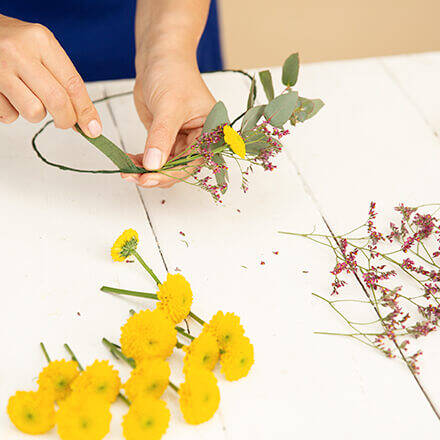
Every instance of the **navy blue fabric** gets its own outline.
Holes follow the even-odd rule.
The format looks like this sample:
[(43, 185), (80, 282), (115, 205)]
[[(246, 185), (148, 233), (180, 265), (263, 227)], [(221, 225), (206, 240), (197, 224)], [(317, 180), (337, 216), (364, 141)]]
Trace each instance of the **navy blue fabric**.
[[(82, 76), (84, 80), (89, 81), (125, 78), (131, 78), (135, 76), (134, 62), (135, 51), (134, 32), (134, 21), (136, 0), (75, 0), (71, 2), (64, 2), (57, 0), (0, 0), (0, 10), (1, 14), (25, 21), (41, 23), (51, 30), (63, 47)], [(197, 57), (201, 71), (221, 70), (222, 66), (216, 0), (212, 0), (207, 24), (197, 51)]]

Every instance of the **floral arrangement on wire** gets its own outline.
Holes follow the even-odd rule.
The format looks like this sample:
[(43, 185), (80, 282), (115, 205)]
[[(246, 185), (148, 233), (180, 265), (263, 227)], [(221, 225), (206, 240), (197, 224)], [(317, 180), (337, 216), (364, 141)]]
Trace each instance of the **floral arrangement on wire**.
[[(118, 168), (118, 170), (80, 170), (48, 161), (37, 148), (36, 139), (52, 121), (47, 122), (35, 135), (32, 141), (32, 145), (39, 158), (49, 165), (74, 172), (107, 173), (160, 173), (203, 189), (209, 193), (216, 202), (221, 202), (221, 196), (227, 191), (229, 179), (227, 160), (233, 160), (239, 168), (242, 178), (241, 189), (246, 192), (248, 188), (248, 177), (254, 166), (259, 166), (266, 170), (273, 171), (276, 167), (273, 163), (274, 157), (283, 150), (281, 139), (290, 133), (284, 126), (290, 121), (291, 126), (304, 122), (317, 114), (324, 104), (322, 100), (301, 97), (291, 88), (296, 85), (299, 71), (299, 58), (297, 53), (289, 56), (283, 64), (281, 80), (285, 88), (279, 95), (275, 96), (271, 72), (267, 70), (258, 73), (268, 102), (262, 105), (255, 105), (256, 91), (256, 78), (245, 72), (237, 71), (251, 78), (251, 82), (246, 111), (230, 122), (227, 109), (222, 101), (217, 102), (207, 117), (201, 134), (194, 143), (167, 161), (160, 170), (149, 171), (135, 164), (125, 152), (104, 136), (89, 139), (77, 125), (76, 130), (93, 145), (109, 158)], [(186, 175), (185, 179), (178, 178), (169, 173), (175, 170), (183, 171)], [(128, 94), (123, 93), (94, 101), (99, 102)], [(241, 127), (237, 130), (232, 127), (241, 120)]]
[[(401, 204), (394, 209), (400, 216), (399, 223), (389, 222), (389, 231), (379, 231), (376, 225), (376, 204), (371, 202), (367, 221), (346, 234), (335, 235), (328, 226), (330, 234), (280, 232), (280, 233), (303, 237), (330, 249), (335, 258), (335, 264), (331, 271), (333, 277), (330, 299), (314, 293), (315, 297), (327, 303), (343, 320), (350, 330), (346, 333), (316, 331), (315, 334), (344, 336), (360, 342), (380, 352), (389, 358), (397, 358), (404, 362), (411, 372), (436, 415), (440, 419), (440, 413), (433, 403), (417, 377), (420, 371), (418, 362), (423, 352), (418, 349), (410, 351), (411, 342), (438, 330), (440, 322), (440, 217), (436, 217), (440, 204), (436, 203), (412, 207)], [(346, 314), (348, 309), (352, 314), (354, 306), (361, 307), (362, 313), (367, 308), (371, 314), (371, 319), (361, 320)], [(339, 298), (351, 280), (358, 289), (352, 289), (356, 296)]]
[[(232, 313), (217, 312), (208, 323), (192, 312), (193, 295), (189, 282), (180, 274), (168, 274), (166, 281), (161, 282), (137, 251), (139, 239), (136, 231), (128, 229), (116, 240), (111, 250), (113, 260), (121, 262), (131, 256), (135, 257), (157, 284), (158, 293), (136, 292), (104, 286), (100, 289), (104, 292), (140, 297), (155, 300), (157, 305), (154, 310), (130, 311), (131, 315), (121, 329), (119, 345), (103, 337), (102, 341), (113, 356), (127, 364), (132, 370), (129, 378), (122, 386), (118, 371), (106, 361), (96, 361), (84, 369), (68, 344), (64, 345), (72, 360), (52, 360), (42, 342), (41, 347), (48, 363), (38, 376), (38, 391), (19, 391), (9, 399), (7, 411), (11, 421), (21, 431), (28, 434), (40, 434), (50, 431), (56, 424), (58, 434), (62, 440), (102, 440), (110, 430), (111, 413), (110, 406), (118, 397), (129, 406), (122, 423), (123, 435), (126, 440), (159, 440), (165, 433), (170, 423), (170, 412), (162, 396), (167, 386), (175, 391), (186, 423), (198, 425), (211, 419), (219, 407), (220, 393), (216, 377), (212, 371), (220, 361), (222, 375), (231, 382), (247, 376), (254, 362), (253, 345), (245, 335), (239, 317)], [(184, 351), (183, 370), (185, 380), (179, 387), (170, 381), (170, 367), (167, 359), (175, 349)], [(197, 338), (178, 325), (189, 316), (203, 327)], [(178, 342), (177, 335), (181, 336), (190, 343)]]

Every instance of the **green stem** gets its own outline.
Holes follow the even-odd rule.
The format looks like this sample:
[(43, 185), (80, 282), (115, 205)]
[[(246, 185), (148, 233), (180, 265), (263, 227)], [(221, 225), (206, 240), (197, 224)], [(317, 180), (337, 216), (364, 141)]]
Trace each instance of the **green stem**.
[(189, 315), (191, 317), (197, 322), (201, 325), (203, 326), (205, 323), (205, 321), (192, 312), (190, 310)]
[(162, 284), (161, 283), (160, 281), (152, 270), (145, 262), (142, 258), (137, 252), (136, 250), (134, 251), (133, 252), (134, 257), (135, 256), (138, 261), (145, 269), (153, 279), (156, 283), (158, 285)]
[[(111, 293), (119, 294), (138, 297), (147, 298), (151, 299), (158, 300), (158, 298), (156, 294), (146, 292), (134, 291), (122, 289), (115, 288), (107, 286), (102, 286), (100, 290), (104, 292)], [(190, 311), (189, 316), (192, 318), (202, 326), (205, 324), (205, 321), (194, 313)]]
[(73, 361), (75, 361), (78, 365), (78, 367), (80, 371), (84, 371), (83, 367), (82, 366), (78, 360), (76, 356), (71, 349), (67, 343), (66, 344), (65, 342), (64, 347), (66, 350), (70, 355)]
[(103, 286), (99, 289), (104, 292), (118, 294), (132, 296), (146, 298), (157, 300), (158, 300), (157, 294), (144, 292), (137, 291), (133, 291), (122, 289), (115, 288), (107, 286)]
[(179, 389), (173, 382), (169, 381), (169, 385), (177, 394), (179, 391)]
[[(81, 365), (78, 360), (76, 356), (71, 349), (68, 344), (64, 344), (65, 349), (67, 350), (73, 360), (77, 363), (80, 370), (80, 371), (84, 371), (83, 367)], [(122, 401), (124, 401), (129, 407), (131, 403), (127, 397), (120, 392), (119, 391), (118, 396)]]
[(43, 342), (40, 342), (40, 346), (47, 361), (49, 364), (51, 361), (51, 360), (49, 356), (47, 351)]
[[(119, 348), (117, 348), (116, 344), (114, 344), (105, 338), (103, 338), (102, 341), (105, 346), (107, 346), (112, 354), (118, 357), (125, 362), (132, 368), (136, 368), (136, 364), (134, 360), (125, 356)], [(178, 393), (179, 389), (175, 384), (173, 384), (170, 380), (169, 382), (169, 386)], [(127, 404), (130, 405), (130, 402), (125, 397), (120, 394), (120, 395)]]
[(135, 368), (136, 365), (135, 360), (124, 355), (120, 349), (114, 344), (107, 339), (103, 337), (102, 342), (105, 346), (109, 348), (110, 352), (117, 357), (125, 362), (133, 368)]
[(195, 339), (195, 337), (186, 332), (184, 329), (178, 326), (175, 327), (175, 328), (178, 332), (179, 333), (184, 336), (191, 340), (191, 341)]

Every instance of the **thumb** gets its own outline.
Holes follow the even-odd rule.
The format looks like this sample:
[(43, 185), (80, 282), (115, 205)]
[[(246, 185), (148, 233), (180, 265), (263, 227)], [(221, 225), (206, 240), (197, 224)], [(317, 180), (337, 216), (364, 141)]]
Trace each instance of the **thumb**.
[(166, 112), (159, 112), (154, 117), (148, 132), (145, 150), (143, 158), (143, 164), (146, 169), (151, 170), (155, 170), (161, 168), (168, 158), (175, 142), (178, 133), (184, 121), (184, 115), (176, 109), (171, 110), (169, 106)]

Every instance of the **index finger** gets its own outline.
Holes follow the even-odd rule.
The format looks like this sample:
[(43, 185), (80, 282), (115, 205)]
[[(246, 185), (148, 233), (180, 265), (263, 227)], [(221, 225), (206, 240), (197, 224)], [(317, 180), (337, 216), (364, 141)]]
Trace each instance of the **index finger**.
[(70, 98), (77, 117), (77, 121), (81, 129), (90, 137), (95, 138), (102, 134), (102, 125), (98, 113), (89, 96), (84, 82), (80, 75), (62, 47), (55, 39), (50, 42), (53, 46), (52, 50), (47, 52), (42, 60), (43, 63), (46, 67), (54, 76), (64, 88)]

